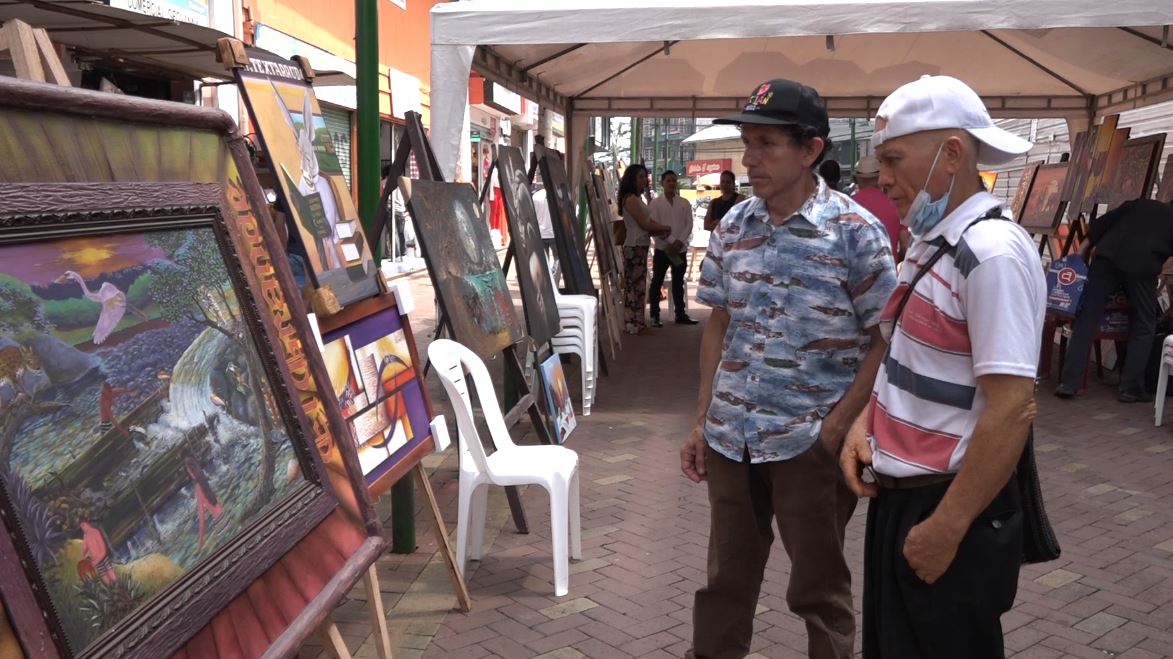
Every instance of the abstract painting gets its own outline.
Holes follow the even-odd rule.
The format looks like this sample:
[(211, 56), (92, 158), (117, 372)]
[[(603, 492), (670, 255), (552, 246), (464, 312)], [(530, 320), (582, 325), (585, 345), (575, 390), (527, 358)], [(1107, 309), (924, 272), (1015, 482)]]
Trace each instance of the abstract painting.
[(1164, 147), (1165, 135), (1160, 134), (1128, 141), (1124, 146), (1116, 166), (1109, 172), (1110, 182), (1100, 188), (1099, 202), (1107, 204), (1109, 211), (1130, 200), (1150, 197), (1155, 183), (1159, 157)]
[(545, 248), (542, 242), (528, 177), (522, 152), (517, 147), (498, 147), (497, 170), (512, 242), (512, 247), (529, 335), (538, 344), (546, 343), (561, 329), (555, 294), (548, 267)]
[(290, 414), (275, 382), (250, 329), (249, 303), (240, 297), (239, 277), (231, 277), (222, 242), (210, 221), (186, 228), (129, 230), (77, 237), (0, 242), (0, 358), (0, 480), (69, 647), (80, 652), (254, 524), (306, 481), (284, 420)]
[(493, 247), (487, 223), (481, 214), (474, 189), (466, 184), (404, 179), (400, 179), (400, 186), (409, 207), (439, 301), (455, 340), (463, 344), (484, 359), (491, 359), (505, 348), (516, 343), (524, 334), (516, 314), (499, 259)]
[(980, 171), (979, 174), (986, 191), (992, 193), (998, 178), (998, 171)]
[(548, 191), (547, 197), (555, 235), (555, 241), (568, 293), (594, 295), (595, 291), (581, 239), (570, 187), (567, 181), (567, 171), (560, 154), (539, 144), (535, 149), (543, 184)]
[(1032, 163), (1026, 165), (1021, 172), (1016, 192), (1011, 204), (1012, 217), (1017, 221), (1021, 221), (1021, 215), (1034, 179), (1040, 165), (1038, 162)]
[(289, 60), (268, 60), (259, 54), (250, 54), (250, 64), (236, 73), (252, 120), (256, 125), (288, 214), (308, 260), (315, 284), (320, 288), (329, 287), (342, 305), (376, 294), (378, 290), (375, 265), (341, 168), (341, 162), (311, 86), (306, 83), (299, 66)]
[(1095, 208), (1098, 193), (1108, 171), (1108, 164), (1128, 140), (1130, 129), (1117, 129), (1118, 115), (1110, 115), (1099, 125), (1089, 151), (1088, 169), (1082, 190), (1077, 189), (1072, 200), (1072, 208), (1079, 212), (1091, 212)]
[(1023, 227), (1036, 233), (1046, 233), (1054, 230), (1059, 219), (1058, 215), (1061, 207), (1061, 193), (1068, 170), (1067, 162), (1039, 166), (1023, 208), (1019, 222)]
[(564, 443), (576, 426), (576, 421), (570, 396), (559, 354), (553, 354), (540, 364), (541, 379), (549, 418), (553, 426), (552, 430), (556, 441), (560, 444)]
[(379, 494), (393, 483), (385, 482), (385, 476), (423, 442), (430, 441), (430, 421), (418, 368), (412, 356), (407, 327), (395, 306), (386, 307), (340, 328), (326, 331), (322, 337), (322, 349), (333, 388), (351, 431), (364, 479), (374, 495)]

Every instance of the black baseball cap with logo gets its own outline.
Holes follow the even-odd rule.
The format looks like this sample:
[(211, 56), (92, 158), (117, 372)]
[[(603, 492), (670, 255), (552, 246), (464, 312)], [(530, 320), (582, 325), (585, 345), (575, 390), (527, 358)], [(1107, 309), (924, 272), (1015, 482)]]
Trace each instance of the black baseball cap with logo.
[(775, 79), (761, 84), (754, 91), (740, 114), (715, 120), (717, 124), (793, 125), (815, 130), (819, 136), (826, 137), (829, 133), (829, 119), (823, 99), (813, 88), (794, 81), (783, 79)]

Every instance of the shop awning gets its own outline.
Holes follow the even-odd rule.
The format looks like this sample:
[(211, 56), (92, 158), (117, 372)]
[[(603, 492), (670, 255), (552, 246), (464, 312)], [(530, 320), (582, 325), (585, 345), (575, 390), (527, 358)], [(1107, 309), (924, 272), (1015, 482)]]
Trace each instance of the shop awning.
[(0, 0), (0, 22), (17, 19), (47, 30), (53, 42), (74, 48), (78, 53), (118, 63), (126, 63), (157, 72), (178, 73), (197, 79), (209, 78), (228, 80), (232, 76), (216, 59), (216, 44), (218, 39), (229, 35), (214, 29), (141, 14), (86, 0)]

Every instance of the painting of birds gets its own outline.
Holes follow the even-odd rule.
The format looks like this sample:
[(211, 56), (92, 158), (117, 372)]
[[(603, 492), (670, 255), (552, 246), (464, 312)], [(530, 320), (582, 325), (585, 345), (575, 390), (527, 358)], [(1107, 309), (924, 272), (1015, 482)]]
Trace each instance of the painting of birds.
[[(63, 284), (67, 281), (73, 281), (80, 286), (84, 298), (97, 303), (101, 305), (100, 315), (93, 331), (92, 339), (95, 345), (100, 345), (105, 342), (112, 332), (116, 329), (129, 307), (125, 293), (110, 282), (104, 282), (96, 291), (92, 291), (86, 283), (83, 277), (74, 271), (67, 271), (54, 282)], [(130, 308), (136, 315), (143, 316), (139, 311)]]

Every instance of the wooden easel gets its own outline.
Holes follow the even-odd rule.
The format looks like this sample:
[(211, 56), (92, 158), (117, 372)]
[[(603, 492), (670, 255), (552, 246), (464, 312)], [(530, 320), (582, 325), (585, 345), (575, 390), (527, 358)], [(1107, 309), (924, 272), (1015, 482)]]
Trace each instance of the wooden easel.
[[(408, 170), (410, 158), (414, 156), (422, 179), (442, 182), (444, 179), (422, 125), (421, 114), (408, 111), (405, 116), (406, 126), (406, 139), (401, 141), (387, 177), (378, 207), (374, 236), (380, 236), (388, 221), (388, 201), (399, 180)], [(528, 413), (542, 442), (549, 445), (552, 441), (527, 381), (514, 344), (505, 348), (503, 354), (507, 377), (517, 376), (522, 395), (516, 405), (504, 415), (505, 424), (511, 428), (523, 415)], [(528, 534), (528, 524), (517, 486), (505, 486), (506, 494), (514, 523), (519, 533)], [(441, 296), (437, 295), (439, 310), (433, 341), (445, 332), (452, 338), (456, 338)], [(427, 257), (424, 241), (420, 240), (419, 245), (426, 261)], [(423, 372), (425, 378), (430, 369), (430, 362), (425, 362)], [(442, 535), (447, 540), (446, 530)]]
[(55, 84), (63, 86), (72, 86), (59, 57), (45, 29), (41, 28), (34, 28), (27, 23), (18, 19), (13, 19), (6, 22), (0, 29), (0, 52), (8, 51), (14, 63), (16, 77), (25, 80)]

